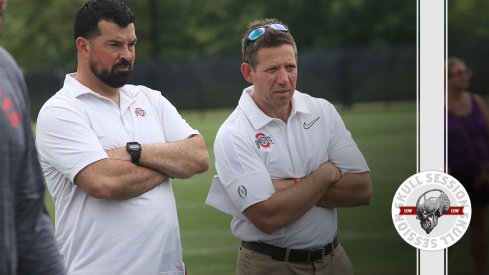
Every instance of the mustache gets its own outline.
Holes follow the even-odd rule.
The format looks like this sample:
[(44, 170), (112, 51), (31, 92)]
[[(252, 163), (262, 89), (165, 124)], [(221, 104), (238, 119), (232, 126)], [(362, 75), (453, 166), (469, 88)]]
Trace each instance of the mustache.
[(118, 67), (129, 67), (129, 69), (132, 69), (132, 65), (130, 61), (126, 59), (121, 59), (120, 61), (113, 65), (113, 69), (117, 68)]

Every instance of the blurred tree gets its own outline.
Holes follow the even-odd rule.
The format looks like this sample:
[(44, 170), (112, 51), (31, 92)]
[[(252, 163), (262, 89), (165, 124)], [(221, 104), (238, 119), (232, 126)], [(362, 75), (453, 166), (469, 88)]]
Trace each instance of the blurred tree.
[(449, 44), (461, 44), (470, 43), (479, 40), (485, 40), (489, 39), (489, 17), (487, 16), (489, 13), (489, 1), (485, 0), (466, 0), (462, 1), (448, 1), (448, 40)]
[[(293, 0), (271, 0), (267, 1), (251, 0), (246, 1), (228, 0), (199, 1), (195, 0), (125, 0), (137, 15), (136, 26), (139, 41), (137, 47), (138, 60), (168, 61), (173, 60), (190, 60), (225, 55), (240, 56), (240, 40), (247, 24), (254, 19), (274, 16), (288, 24), (301, 50), (326, 50), (337, 47), (357, 45), (381, 47), (389, 45), (414, 45), (416, 34), (416, 1), (392, 0), (387, 1), (377, 0), (310, 0), (306, 2)], [(0, 43), (15, 55), (22, 67), (29, 69), (52, 67), (59, 67), (68, 70), (74, 69), (75, 59), (72, 34), (72, 17), (74, 12), (85, 0), (42, 0), (18, 0), (9, 3), (7, 16), (3, 31), (0, 37)]]
[(75, 9), (85, 1), (81, 0), (66, 1), (64, 0), (48, 0), (40, 1), (26, 0), (22, 1), (10, 1), (8, 4), (8, 9), (0, 38), (1, 45), (8, 49), (16, 58), (23, 68), (27, 68), (57, 66), (61, 65), (74, 67), (75, 56), (74, 56), (72, 32), (72, 19)]

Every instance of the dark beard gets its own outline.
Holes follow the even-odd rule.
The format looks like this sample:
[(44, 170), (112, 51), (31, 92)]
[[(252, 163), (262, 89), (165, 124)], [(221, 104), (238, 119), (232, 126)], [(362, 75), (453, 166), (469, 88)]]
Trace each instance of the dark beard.
[[(113, 65), (110, 72), (106, 70), (97, 70), (95, 63), (90, 63), (90, 69), (95, 76), (101, 81), (108, 86), (114, 88), (119, 88), (125, 85), (129, 78), (132, 71), (132, 64), (127, 60), (123, 59), (117, 63)], [(125, 67), (129, 66), (129, 71), (125, 72), (116, 72), (115, 70), (121, 66)]]

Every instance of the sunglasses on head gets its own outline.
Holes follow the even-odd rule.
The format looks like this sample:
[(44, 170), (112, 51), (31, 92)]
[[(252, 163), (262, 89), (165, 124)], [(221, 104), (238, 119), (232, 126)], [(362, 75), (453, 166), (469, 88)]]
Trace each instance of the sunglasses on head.
[(251, 31), (249, 33), (247, 36), (247, 40), (250, 41), (255, 41), (259, 38), (264, 34), (265, 34), (266, 30), (267, 27), (278, 31), (287, 32), (289, 31), (287, 27), (285, 25), (278, 23), (273, 23), (266, 25), (257, 27), (255, 28)]

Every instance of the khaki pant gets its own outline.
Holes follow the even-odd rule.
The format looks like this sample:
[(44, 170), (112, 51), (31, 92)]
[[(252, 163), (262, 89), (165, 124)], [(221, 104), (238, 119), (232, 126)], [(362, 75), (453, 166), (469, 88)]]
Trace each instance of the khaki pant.
[(330, 254), (322, 258), (322, 260), (306, 263), (293, 263), (273, 260), (270, 256), (255, 252), (241, 246), (238, 253), (237, 268), (237, 275), (320, 275), (353, 275), (353, 270), (351, 261), (340, 243), (337, 248), (333, 250)]

